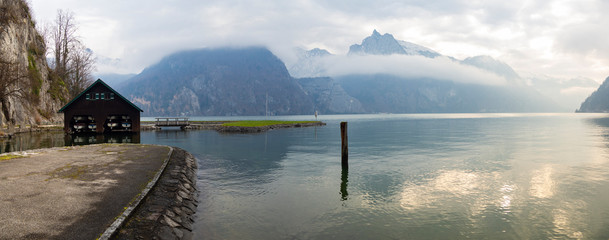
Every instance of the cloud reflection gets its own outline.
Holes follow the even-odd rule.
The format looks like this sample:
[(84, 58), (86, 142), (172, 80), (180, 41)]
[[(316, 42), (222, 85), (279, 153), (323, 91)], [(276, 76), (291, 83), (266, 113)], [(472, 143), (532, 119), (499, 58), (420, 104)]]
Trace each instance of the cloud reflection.
[(512, 201), (512, 197), (511, 195), (513, 191), (515, 188), (516, 187), (511, 185), (505, 184), (507, 185), (502, 186), (500, 190), (500, 191), (503, 195), (501, 199), (500, 200), (500, 205), (501, 209), (505, 212), (509, 212), (510, 207), (511, 209)]
[(553, 211), (553, 218), (554, 230), (555, 232), (573, 239), (582, 239), (584, 236), (582, 232), (577, 230), (576, 229), (574, 222), (584, 220), (572, 213), (575, 211), (568, 211), (561, 209), (557, 209)]
[(434, 179), (427, 184), (419, 185), (408, 185), (403, 188), (400, 199), (401, 206), (406, 209), (414, 209), (428, 206), (448, 194), (459, 197), (473, 193), (480, 183), (478, 174), (457, 170), (443, 171)]
[(549, 165), (545, 165), (542, 169), (534, 171), (532, 174), (533, 175), (530, 184), (529, 195), (539, 198), (549, 198), (554, 195), (555, 187), (555, 183), (552, 178), (553, 172), (553, 167)]

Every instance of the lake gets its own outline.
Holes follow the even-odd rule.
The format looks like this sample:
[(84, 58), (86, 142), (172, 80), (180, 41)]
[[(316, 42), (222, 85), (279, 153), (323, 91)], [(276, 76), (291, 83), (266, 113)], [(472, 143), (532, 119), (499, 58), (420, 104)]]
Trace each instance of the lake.
[[(609, 121), (609, 114), (385, 114), (381, 115), (339, 115), (318, 117), (328, 126), (274, 130), (259, 134), (221, 134), (214, 131), (193, 131), (167, 130), (139, 133), (141, 143), (170, 145), (184, 148), (197, 157), (199, 165), (198, 180), (200, 199), (194, 231), (196, 239), (442, 239), (484, 238), (488, 239), (609, 238)], [(349, 147), (349, 170), (341, 169), (339, 121), (348, 121)], [(47, 134), (54, 140), (36, 140), (61, 146), (62, 134)], [(312, 116), (271, 117), (271, 119), (312, 120)], [(15, 149), (14, 138), (12, 144), (3, 139), (3, 149)], [(202, 120), (231, 119), (226, 117), (199, 119)], [(25, 134), (21, 142), (31, 142)]]

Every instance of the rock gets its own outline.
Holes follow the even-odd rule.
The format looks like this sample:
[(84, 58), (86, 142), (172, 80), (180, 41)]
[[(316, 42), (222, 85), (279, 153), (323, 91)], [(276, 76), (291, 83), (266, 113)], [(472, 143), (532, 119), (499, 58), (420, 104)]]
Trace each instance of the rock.
[(182, 239), (184, 235), (182, 230), (175, 228), (174, 227), (173, 231), (175, 235), (176, 235), (178, 239)]
[[(6, 108), (15, 124), (20, 125), (30, 125), (40, 124), (41, 121), (54, 122), (58, 122), (62, 121), (62, 115), (56, 113), (63, 105), (59, 97), (53, 95), (51, 92), (62, 95), (67, 93), (66, 89), (56, 85), (49, 77), (48, 67), (45, 54), (45, 45), (43, 37), (37, 31), (26, 1), (19, 0), (17, 1), (0, 1), (0, 7), (9, 14), (13, 16), (2, 15), (9, 18), (0, 20), (0, 52), (8, 59), (16, 61), (31, 70), (35, 71), (34, 75), (38, 80), (40, 84), (35, 90), (39, 93), (36, 100), (24, 100), (11, 96), (0, 102), (0, 108)], [(0, 125), (8, 124), (9, 120), (5, 115), (4, 111), (0, 111)]]
[(157, 238), (163, 240), (175, 240), (180, 239), (173, 233), (173, 229), (171, 227), (163, 226), (158, 233)]
[[(131, 239), (142, 237), (145, 239), (192, 239), (192, 225), (194, 221), (193, 215), (196, 213), (197, 198), (196, 200), (197, 193), (195, 188), (191, 185), (196, 177), (196, 164), (187, 165), (187, 161), (195, 161), (193, 157), (185, 151), (178, 148), (174, 148), (174, 153), (165, 171), (159, 181), (163, 184), (158, 184), (151, 190), (152, 192), (129, 220), (127, 224), (121, 229), (116, 239)], [(185, 181), (179, 181), (185, 176), (189, 176), (190, 184)], [(133, 219), (140, 219), (136, 221)]]

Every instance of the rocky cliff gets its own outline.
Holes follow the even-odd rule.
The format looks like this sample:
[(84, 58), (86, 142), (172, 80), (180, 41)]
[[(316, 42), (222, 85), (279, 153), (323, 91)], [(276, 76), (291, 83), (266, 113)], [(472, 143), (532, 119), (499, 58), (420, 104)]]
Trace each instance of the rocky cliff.
[[(0, 55), (12, 62), (17, 63), (29, 79), (25, 93), (29, 96), (10, 96), (0, 102), (4, 111), (0, 111), (0, 120), (3, 127), (7, 124), (32, 125), (61, 121), (61, 116), (56, 113), (61, 107), (65, 91), (65, 87), (61, 86), (61, 81), (50, 74), (45, 57), (46, 46), (43, 38), (36, 29), (28, 4), (22, 0), (0, 0)], [(11, 89), (26, 86), (20, 83), (11, 85)]]

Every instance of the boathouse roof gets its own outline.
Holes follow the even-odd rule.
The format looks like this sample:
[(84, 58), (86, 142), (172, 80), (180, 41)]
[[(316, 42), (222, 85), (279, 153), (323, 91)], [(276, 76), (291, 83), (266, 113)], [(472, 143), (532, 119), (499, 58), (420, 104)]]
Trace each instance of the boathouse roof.
[(80, 94), (75, 97), (58, 111), (58, 113), (61, 113), (84, 94), (90, 90), (90, 89), (96, 85), (101, 84), (107, 88), (113, 93), (121, 99), (123, 100), (134, 108), (141, 112), (143, 112), (143, 110), (124, 97), (119, 93), (100, 79), (98, 79), (86, 89), (80, 93)]

